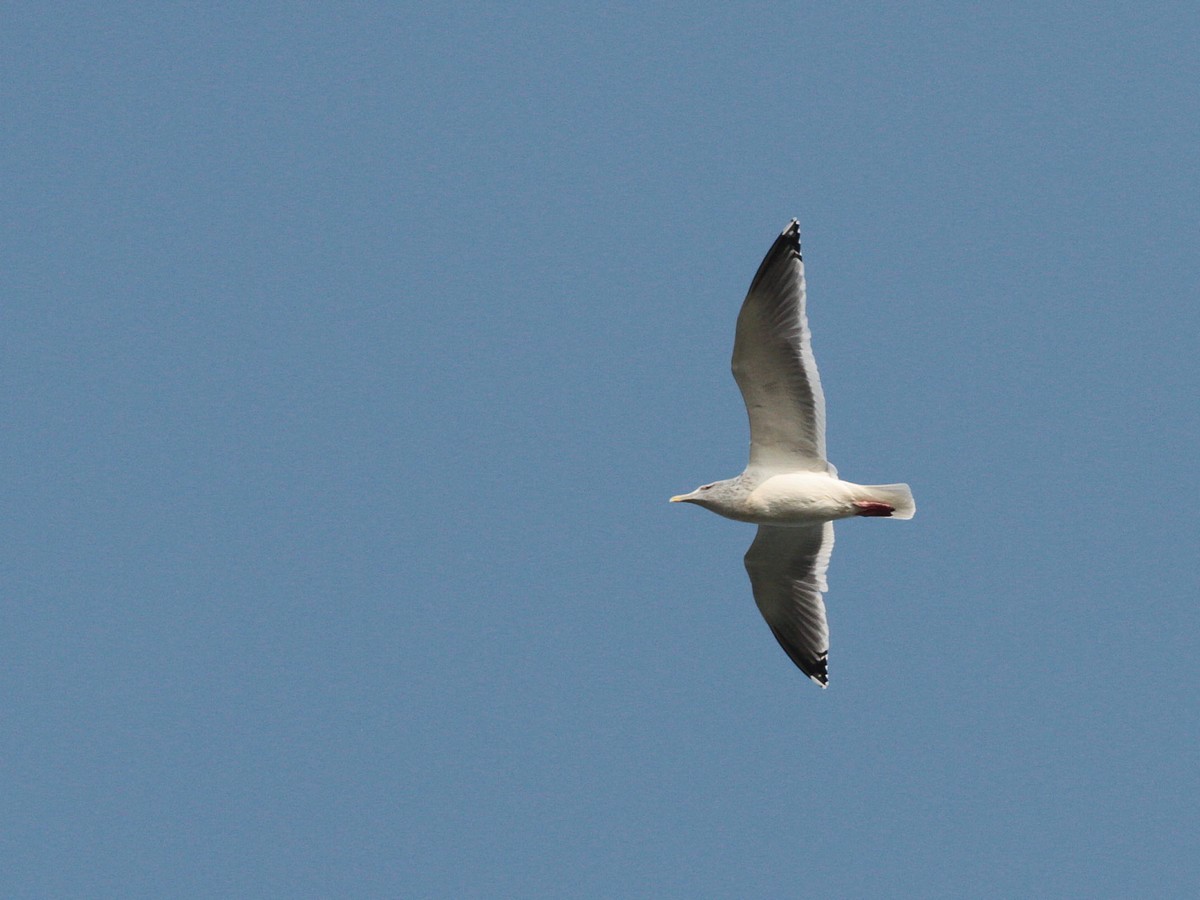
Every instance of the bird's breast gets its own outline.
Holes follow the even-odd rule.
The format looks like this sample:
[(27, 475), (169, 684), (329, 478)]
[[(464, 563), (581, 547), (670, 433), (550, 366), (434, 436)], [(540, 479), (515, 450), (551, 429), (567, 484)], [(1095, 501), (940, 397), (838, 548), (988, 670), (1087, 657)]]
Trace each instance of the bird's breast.
[(834, 477), (821, 473), (790, 473), (770, 477), (752, 491), (744, 507), (758, 524), (799, 525), (828, 521), (853, 515), (853, 507), (845, 484)]

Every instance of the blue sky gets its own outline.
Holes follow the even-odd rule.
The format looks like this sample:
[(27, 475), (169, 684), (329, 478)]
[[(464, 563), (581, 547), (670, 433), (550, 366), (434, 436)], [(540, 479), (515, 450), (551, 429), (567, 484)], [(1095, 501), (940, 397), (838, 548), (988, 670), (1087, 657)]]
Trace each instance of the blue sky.
[[(9, 5), (0, 27), (3, 105), (3, 586), (4, 893), (8, 896), (833, 897), (1193, 896), (1200, 888), (1197, 505), (1200, 176), (1200, 13), (1193, 4), (972, 4), (180, 4)], [(783, 656), (755, 609), (741, 560), (754, 529), (665, 501), (745, 464), (746, 418), (727, 366), (737, 308), (761, 256), (792, 215), (802, 221), (814, 346), (827, 392), (830, 457), (851, 481), (909, 481), (919, 502), (913, 522), (845, 522), (830, 569), (831, 688), (819, 691)]]

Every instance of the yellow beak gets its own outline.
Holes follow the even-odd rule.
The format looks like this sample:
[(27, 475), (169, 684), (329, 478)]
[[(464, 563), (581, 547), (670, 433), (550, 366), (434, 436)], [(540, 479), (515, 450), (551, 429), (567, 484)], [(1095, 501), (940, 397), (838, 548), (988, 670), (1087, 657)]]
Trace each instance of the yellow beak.
[(669, 502), (679, 502), (684, 501), (687, 497), (687, 495), (678, 495), (670, 498)]

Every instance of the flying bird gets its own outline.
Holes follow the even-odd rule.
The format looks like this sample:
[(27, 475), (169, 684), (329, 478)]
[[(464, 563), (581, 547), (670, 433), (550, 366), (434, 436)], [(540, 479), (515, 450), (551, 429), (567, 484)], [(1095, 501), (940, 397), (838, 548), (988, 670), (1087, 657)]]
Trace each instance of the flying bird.
[(823, 593), (827, 591), (826, 574), (834, 542), (833, 521), (849, 517), (913, 518), (915, 504), (908, 484), (862, 485), (842, 480), (826, 457), (824, 398), (813, 353), (806, 313), (806, 290), (798, 221), (793, 218), (765, 256), (751, 284), (737, 321), (731, 369), (748, 411), (751, 439), (748, 465), (738, 477), (703, 485), (689, 493), (669, 498), (673, 502), (693, 503), (730, 519), (757, 524), (757, 534), (744, 558), (757, 606), (783, 650), (803, 673), (824, 688), (828, 683), (828, 631)]

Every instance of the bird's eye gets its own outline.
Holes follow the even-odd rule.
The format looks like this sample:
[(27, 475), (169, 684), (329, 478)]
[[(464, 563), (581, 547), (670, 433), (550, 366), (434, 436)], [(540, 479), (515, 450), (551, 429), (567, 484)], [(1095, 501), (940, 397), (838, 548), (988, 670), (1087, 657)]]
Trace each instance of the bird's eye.
[(711, 488), (712, 487), (711, 483), (710, 485), (705, 485), (700, 488), (700, 490), (705, 491)]

